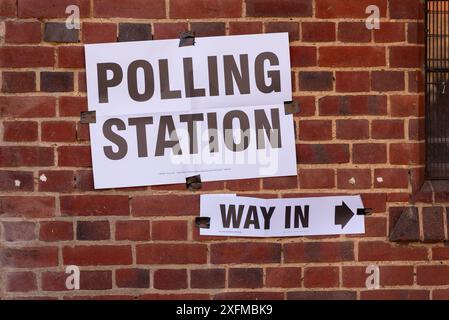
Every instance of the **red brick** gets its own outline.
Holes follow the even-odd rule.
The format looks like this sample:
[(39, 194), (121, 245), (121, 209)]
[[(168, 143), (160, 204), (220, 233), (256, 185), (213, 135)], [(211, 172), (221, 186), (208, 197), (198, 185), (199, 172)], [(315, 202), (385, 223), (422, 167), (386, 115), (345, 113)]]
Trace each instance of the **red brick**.
[(429, 300), (429, 291), (425, 290), (391, 290), (378, 290), (362, 291), (360, 295), (360, 299), (365, 300)]
[(76, 196), (61, 196), (60, 199), (61, 214), (67, 216), (125, 216), (129, 215), (128, 196), (120, 195), (78, 195)]
[(413, 285), (414, 279), (414, 270), (413, 266), (380, 266), (380, 285), (383, 286), (408, 285)]
[(39, 239), (42, 241), (46, 241), (50, 242), (55, 241), (66, 241), (74, 239), (73, 223), (68, 221), (44, 221), (40, 223)]
[(42, 35), (41, 32), (41, 26), (40, 22), (9, 21), (5, 21), (5, 43), (37, 43), (41, 42)]
[(80, 276), (80, 290), (105, 290), (112, 289), (112, 271), (108, 270), (96, 270), (94, 271), (81, 271)]
[(444, 225), (443, 212), (443, 208), (435, 206), (433, 207), (424, 207), (422, 210), (423, 237), (423, 242), (439, 242), (445, 239)]
[(9, 117), (20, 118), (24, 117), (28, 118), (37, 117), (52, 117), (55, 115), (55, 111), (56, 99), (53, 97), (49, 97), (41, 96), (37, 97), (11, 96), (4, 96), (0, 98), (0, 112), (2, 115), (2, 117)]
[(356, 72), (336, 72), (336, 92), (365, 92), (370, 91), (370, 76), (369, 72), (361, 71)]
[(301, 38), (303, 42), (334, 42), (336, 39), (336, 27), (334, 22), (301, 22)]
[(321, 291), (323, 290), (316, 291), (309, 290), (305, 291), (293, 291), (287, 292), (287, 299), (290, 300), (356, 300), (358, 294), (354, 291), (344, 291), (340, 290), (336, 291), (332, 290), (333, 291)]
[(65, 283), (67, 278), (69, 275), (64, 272), (46, 271), (48, 272), (44, 272), (41, 274), (42, 290), (45, 291), (66, 291), (68, 290)]
[(425, 286), (426, 285), (431, 285), (435, 286), (442, 285), (449, 285), (449, 266), (445, 265), (427, 265), (425, 266), (417, 266), (417, 284)]
[(266, 284), (265, 282), (266, 287), (289, 288), (294, 288), (301, 287), (301, 269), (296, 267), (272, 267), (266, 269)]
[(90, 130), (88, 125), (77, 122), (76, 135), (76, 140), (79, 141), (90, 141)]
[(315, 115), (315, 108), (316, 110), (315, 101), (315, 97), (313, 96), (302, 96), (300, 97), (294, 97), (293, 99), (298, 102), (301, 107), (300, 108), (300, 112), (294, 115), (296, 119), (296, 117), (301, 117), (301, 119), (304, 117), (310, 117)]
[(397, 68), (422, 68), (424, 63), (424, 52), (422, 46), (394, 46), (390, 48), (389, 58), (390, 62), (390, 67)]
[(226, 27), (224, 22), (192, 22), (190, 25), (192, 30), (194, 31), (196, 36), (201, 37), (220, 36), (224, 36), (226, 32)]
[(374, 41), (377, 43), (384, 43), (401, 42), (405, 41), (405, 24), (397, 22), (382, 22), (380, 29), (373, 29), (374, 35)]
[(61, 116), (76, 116), (78, 117), (82, 111), (87, 111), (87, 101), (86, 97), (72, 97), (68, 96), (64, 97), (64, 96), (59, 98), (59, 112)]
[(195, 195), (156, 195), (154, 196), (136, 196), (131, 199), (131, 211), (133, 216), (154, 216), (163, 215), (161, 216), (170, 215), (195, 215), (199, 213), (199, 196)]
[(58, 154), (58, 166), (65, 167), (92, 167), (91, 151), (89, 146), (61, 146), (57, 148)]
[(183, 22), (177, 22), (175, 23), (154, 23), (154, 39), (174, 39), (179, 38), (182, 33), (188, 29), (188, 24)]
[[(386, 237), (387, 235), (387, 219), (383, 217), (366, 217), (365, 220), (365, 237)], [(367, 207), (367, 206), (364, 201), (365, 206)]]
[(136, 220), (124, 220), (122, 221), (117, 221), (115, 229), (116, 230), (115, 237), (116, 240), (121, 240), (142, 241), (146, 241), (150, 240), (150, 225), (148, 221)]
[(64, 246), (62, 252), (64, 265), (91, 266), (104, 265), (128, 265), (132, 264), (132, 254), (130, 245), (93, 245), (91, 246)]
[[(409, 178), (408, 169), (391, 168), (385, 169), (374, 169), (374, 188), (402, 188), (406, 189), (408, 186)], [(378, 178), (383, 178), (380, 182)]]
[(315, 71), (307, 72), (309, 71), (302, 71), (298, 73), (298, 83), (299, 91), (331, 91), (333, 88), (333, 83), (334, 81), (332, 72), (320, 71), (319, 72)]
[(6, 241), (28, 241), (36, 239), (35, 229), (36, 227), (35, 223), (26, 221), (8, 222), (4, 221), (3, 223), (3, 236)]
[(379, 7), (380, 11), (380, 16), (385, 18), (387, 10), (387, 0), (347, 0), (343, 2), (339, 1), (329, 0), (316, 0), (316, 18), (361, 18), (366, 19), (367, 15), (364, 9), (370, 5), (375, 5)]
[(424, 144), (416, 143), (398, 143), (390, 145), (390, 164), (412, 165), (423, 164), (424, 162)]
[(3, 216), (14, 217), (40, 218), (45, 217), (51, 217), (55, 215), (55, 201), (54, 197), (44, 196), (28, 196), (24, 197), (18, 196), (4, 196), (0, 197), (1, 213)]
[(312, 0), (246, 0), (246, 10), (247, 16), (266, 17), (311, 17), (313, 13), (313, 7)]
[(24, 292), (37, 291), (37, 284), (36, 277), (35, 273), (31, 272), (10, 272), (6, 274), (6, 291), (11, 292)]
[(365, 288), (366, 286), (366, 282), (365, 284), (367, 277), (371, 275), (366, 273), (366, 267), (364, 266), (344, 266), (342, 269), (342, 283), (343, 287), (350, 288)]
[(316, 189), (335, 188), (335, 177), (334, 179), (335, 174), (333, 169), (300, 169), (299, 174), (299, 181), (301, 189)]
[(370, 42), (371, 40), (371, 30), (367, 29), (364, 21), (362, 22), (340, 22), (338, 25), (338, 41), (345, 42), (353, 43), (357, 43)]
[(225, 269), (198, 269), (196, 270), (191, 270), (190, 283), (191, 281), (191, 288), (210, 289), (219, 289), (225, 287)]
[(372, 123), (371, 135), (373, 139), (404, 139), (404, 120), (373, 120)]
[(449, 247), (433, 247), (432, 250), (432, 260), (449, 260)]
[(82, 39), (85, 44), (94, 43), (100, 43), (117, 42), (117, 25), (114, 23), (98, 23), (84, 22), (82, 26)]
[(116, 270), (116, 281), (117, 287), (122, 288), (148, 288), (150, 284), (149, 270), (143, 269), (139, 269), (135, 268), (133, 269), (120, 269)]
[(350, 140), (365, 140), (369, 138), (369, 124), (368, 120), (336, 120), (336, 135), (337, 139)]
[(432, 299), (435, 300), (449, 300), (449, 290), (447, 289), (442, 289), (438, 290), (433, 290), (432, 293)]
[(187, 269), (161, 269), (154, 272), (154, 288), (164, 290), (172, 290), (183, 289), (187, 288)]
[(84, 46), (59, 46), (58, 49), (58, 67), (65, 68), (85, 68), (85, 63)]
[(77, 221), (76, 230), (76, 236), (77, 240), (90, 240), (94, 241), (107, 240), (111, 239), (109, 221)]
[(27, 67), (32, 68), (53, 67), (55, 63), (54, 54), (54, 47), (32, 46), (4, 46), (0, 48), (0, 67), (15, 68), (25, 68)]
[(291, 243), (284, 244), (284, 258), (286, 263), (292, 263), (329, 262), (333, 262), (350, 261), (354, 260), (354, 248), (352, 242), (346, 241), (348, 242), (313, 242)]
[(374, 143), (363, 143), (359, 144), (353, 144), (353, 163), (360, 164), (365, 164), (386, 163), (387, 155), (386, 144)]
[(291, 66), (294, 67), (309, 67), (316, 66), (317, 64), (317, 50), (315, 47), (307, 46), (291, 46), (290, 48), (290, 52)]
[(237, 180), (230, 180), (226, 181), (226, 188), (232, 191), (256, 191), (260, 190), (260, 179), (241, 179)]
[(85, 72), (78, 72), (78, 91), (81, 92), (87, 92), (86, 74)]
[(90, 13), (90, 0), (50, 0), (42, 2), (37, 2), (33, 0), (18, 0), (18, 16), (21, 18), (65, 18), (68, 16), (65, 12), (66, 8), (70, 5), (77, 5), (80, 10), (80, 17), (88, 17)]
[(349, 146), (346, 144), (299, 144), (296, 149), (297, 155), (297, 162), (301, 164), (316, 164), (345, 163), (349, 162)]
[(235, 17), (237, 18), (242, 16), (242, 0), (191, 0), (187, 6), (184, 0), (170, 0), (170, 19), (179, 19), (188, 18), (193, 19), (212, 18)]
[[(328, 46), (328, 47), (319, 47), (319, 66), (324, 67), (367, 67), (386, 66), (386, 55), (385, 48), (380, 47), (368, 46)], [(363, 60), (359, 58), (363, 56)]]
[[(34, 191), (34, 183), (33, 172), (25, 171), (16, 171), (0, 170), (0, 191)], [(20, 182), (20, 185), (17, 185), (16, 180)]]
[(390, 0), (390, 17), (394, 19), (423, 19), (424, 7), (422, 2), (418, 0)]
[(280, 244), (270, 243), (258, 243), (245, 242), (241, 243), (219, 243), (211, 244), (210, 250), (211, 260), (211, 264), (221, 264), (244, 263), (279, 263), (281, 259), (281, 248)]
[(265, 33), (271, 33), (288, 32), (289, 34), (289, 41), (291, 42), (299, 40), (299, 24), (296, 22), (268, 22), (266, 23), (265, 24)]
[(229, 34), (232, 35), (236, 35), (253, 34), (262, 33), (262, 29), (263, 27), (262, 22), (257, 22), (259, 21), (253, 22), (254, 21), (247, 22), (249, 21), (236, 22), (232, 21), (230, 22), (229, 23)]
[(44, 121), (41, 125), (41, 141), (60, 142), (71, 142), (75, 141), (76, 131), (75, 122), (69, 121)]
[(17, 14), (17, 1), (15, 0), (1, 0), (0, 3), (0, 17), (15, 17)]
[(295, 176), (292, 176), (288, 177), (277, 177), (267, 178), (263, 179), (263, 189), (268, 190), (273, 190), (292, 189), (296, 189), (298, 185), (297, 177)]
[(79, 191), (94, 191), (93, 174), (92, 170), (79, 170), (75, 172), (75, 189)]
[(332, 140), (332, 121), (328, 120), (300, 120), (298, 125), (299, 139), (306, 141), (315, 141)]
[(423, 119), (410, 119), (409, 122), (409, 140), (424, 140), (425, 138), (425, 120)]
[(183, 294), (179, 293), (181, 294), (145, 294), (138, 297), (139, 300), (209, 300), (211, 295), (207, 294), (193, 294), (195, 293), (189, 294), (187, 293)]
[(248, 291), (238, 292), (232, 291), (234, 292), (224, 292), (215, 294), (213, 298), (215, 300), (232, 300), (236, 301), (249, 300), (283, 300), (285, 295), (281, 292), (274, 292), (252, 291)]
[(40, 74), (40, 92), (69, 92), (74, 91), (74, 76), (73, 72), (61, 72), (59, 71), (53, 72), (42, 71)]
[(327, 96), (319, 99), (319, 114), (324, 116), (343, 115), (349, 115), (353, 116), (360, 115), (387, 115), (387, 100), (386, 96)]
[(0, 260), (2, 267), (23, 268), (31, 268), (50, 267), (58, 265), (58, 249), (55, 247), (38, 247), (16, 248), (7, 248), (3, 247), (5, 248), (0, 249)]
[(20, 142), (31, 141), (36, 141), (38, 137), (38, 123), (34, 121), (6, 121), (2, 123), (4, 132), (3, 137), (4, 141), (16, 141)]
[(137, 245), (136, 250), (137, 264), (202, 264), (206, 263), (207, 250), (207, 246), (202, 244), (146, 244), (144, 245)]
[(153, 240), (162, 240), (166, 241), (175, 240), (187, 240), (187, 221), (181, 221), (168, 220), (164, 221), (152, 221), (152, 230), (151, 232)]
[[(60, 170), (56, 171), (50, 170), (44, 171), (39, 171), (39, 191), (48, 192), (56, 192), (60, 193), (69, 192), (73, 191), (75, 186), (74, 173), (73, 171), (65, 170)], [(45, 177), (44, 179), (43, 174)]]
[(338, 189), (369, 189), (371, 186), (371, 169), (337, 169), (337, 185)]
[(94, 0), (94, 11), (93, 13), (95, 17), (107, 17), (114, 18), (118, 17), (127, 18), (137, 18), (148, 19), (165, 18), (165, 0), (137, 0), (130, 2), (124, 2), (120, 0)]
[(263, 287), (263, 270), (259, 268), (230, 268), (229, 271), (229, 275), (228, 286), (231, 288), (259, 288)]
[(403, 245), (398, 245), (386, 243), (378, 241), (374, 241), (370, 242), (360, 242), (359, 244), (358, 257), (359, 261), (412, 261), (427, 260), (427, 248), (419, 247), (415, 247)]
[(394, 91), (404, 91), (405, 86), (404, 85), (404, 72), (398, 71), (373, 71), (371, 75), (371, 87), (373, 91), (385, 92)]
[(421, 95), (402, 95), (398, 96), (390, 96), (391, 112), (391, 116), (398, 117), (423, 116), (424, 116), (424, 97)]
[(13, 93), (36, 92), (36, 87), (35, 72), (3, 72), (2, 75), (3, 79), (2, 80), (2, 92)]
[(304, 286), (307, 288), (321, 288), (338, 287), (339, 283), (339, 271), (337, 267), (307, 267), (304, 271)]
[(424, 24), (421, 22), (413, 22), (407, 24), (407, 40), (409, 43), (418, 44), (424, 44), (424, 40), (425, 38), (424, 33), (425, 27), (424, 29)]

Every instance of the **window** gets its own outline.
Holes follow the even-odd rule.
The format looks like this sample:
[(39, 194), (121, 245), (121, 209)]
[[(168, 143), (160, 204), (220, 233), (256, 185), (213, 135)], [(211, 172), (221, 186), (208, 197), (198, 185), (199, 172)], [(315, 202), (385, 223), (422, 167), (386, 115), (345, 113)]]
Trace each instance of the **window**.
[(426, 171), (427, 179), (449, 179), (449, 0), (426, 0), (426, 19), (425, 23), (426, 37), (426, 64), (425, 66), (426, 76)]

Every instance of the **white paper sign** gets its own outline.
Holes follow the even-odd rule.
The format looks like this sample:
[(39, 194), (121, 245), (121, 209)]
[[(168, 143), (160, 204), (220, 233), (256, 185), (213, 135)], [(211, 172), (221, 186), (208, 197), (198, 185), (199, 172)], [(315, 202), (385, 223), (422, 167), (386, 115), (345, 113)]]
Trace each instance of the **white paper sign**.
[(210, 218), (210, 228), (200, 228), (200, 235), (248, 237), (282, 237), (341, 234), (361, 234), (365, 232), (364, 217), (361, 213), (364, 207), (360, 196), (347, 196), (300, 198), (270, 199), (264, 199), (216, 194), (201, 195), (201, 200), (200, 216)]
[(195, 46), (179, 47), (179, 39), (85, 45), (87, 88), (89, 110), (95, 110), (97, 115), (126, 115), (161, 112), (204, 110), (215, 108), (268, 105), (281, 103), (292, 100), (288, 32), (251, 35), (195, 38)]
[(91, 149), (93, 161), (94, 185), (95, 189), (147, 185), (184, 183), (188, 177), (200, 174), (202, 181), (297, 175), (293, 116), (285, 114), (283, 102), (292, 100), (288, 37), (287, 33), (197, 38), (194, 46), (178, 47), (180, 39), (85, 45), (88, 98), (88, 109), (96, 112), (96, 122), (90, 124)]
[(96, 189), (116, 187), (178, 183), (185, 183), (187, 177), (200, 174), (202, 181), (212, 181), (261, 177), (297, 175), (294, 131), (292, 115), (286, 115), (282, 105), (271, 107), (252, 107), (232, 109), (217, 109), (206, 113), (196, 112), (126, 116), (97, 116), (96, 123), (90, 125), (91, 145), (93, 163), (94, 183)]

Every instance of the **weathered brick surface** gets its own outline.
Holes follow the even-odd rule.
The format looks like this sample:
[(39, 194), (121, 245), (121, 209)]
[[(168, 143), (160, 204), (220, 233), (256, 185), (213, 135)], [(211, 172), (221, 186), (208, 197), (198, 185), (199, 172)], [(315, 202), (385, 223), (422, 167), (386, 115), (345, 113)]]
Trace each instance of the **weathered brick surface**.
[[(425, 181), (425, 130), (423, 6), (420, 0), (107, 0), (0, 0), (0, 28), (4, 33), (0, 41), (0, 268), (5, 269), (0, 278), (0, 298), (19, 298), (108, 299), (378, 299), (449, 299), (448, 250), (442, 243), (448, 240), (449, 196), (446, 182), (435, 183), (420, 190)], [(187, 29), (195, 31), (197, 36), (235, 35), (256, 33), (289, 32), (293, 97), (299, 102), (301, 111), (294, 115), (298, 176), (204, 183), (200, 192), (190, 192), (182, 185), (94, 190), (88, 126), (79, 123), (80, 112), (87, 110), (84, 44), (93, 43), (177, 38)], [(199, 194), (210, 192), (234, 193), (265, 198), (361, 194), (364, 206), (373, 209), (373, 215), (365, 218), (365, 235), (261, 239), (200, 236), (194, 220), (199, 213)], [(64, 267), (69, 264), (79, 265), (81, 269), (81, 292), (66, 292)], [(381, 18), (380, 30), (365, 29), (366, 8), (369, 4), (379, 6)], [(365, 288), (366, 268), (370, 263), (380, 267), (380, 290), (369, 290)], [(79, 5), (81, 20), (81, 30), (65, 28), (67, 5)]]

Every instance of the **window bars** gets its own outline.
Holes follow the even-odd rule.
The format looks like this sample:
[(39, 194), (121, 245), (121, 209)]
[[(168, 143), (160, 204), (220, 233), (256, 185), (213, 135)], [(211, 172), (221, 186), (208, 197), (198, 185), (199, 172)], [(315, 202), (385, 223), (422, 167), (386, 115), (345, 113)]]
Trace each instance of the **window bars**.
[(425, 7), (426, 12), (425, 19), (425, 24), (426, 44), (425, 53), (426, 61), (425, 65), (426, 97), (426, 179), (449, 179), (449, 0), (427, 0)]

